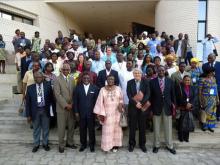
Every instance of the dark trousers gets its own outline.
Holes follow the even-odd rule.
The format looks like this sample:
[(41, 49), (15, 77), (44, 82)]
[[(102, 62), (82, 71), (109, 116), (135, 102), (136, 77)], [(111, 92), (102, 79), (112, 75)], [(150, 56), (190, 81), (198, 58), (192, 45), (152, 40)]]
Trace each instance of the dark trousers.
[(95, 117), (90, 117), (92, 118), (80, 118), (80, 139), (81, 145), (86, 147), (87, 145), (87, 128), (89, 132), (89, 146), (94, 146), (95, 144)]
[(48, 145), (49, 128), (49, 122), (50, 122), (49, 118), (47, 114), (47, 111), (43, 108), (39, 108), (38, 112), (37, 110), (36, 116), (33, 122), (33, 131), (34, 145), (36, 146), (40, 145), (40, 140), (41, 132), (42, 130), (42, 134), (43, 138), (42, 139), (43, 145)]
[(139, 133), (139, 146), (145, 146), (146, 140), (146, 135), (145, 137), (146, 131), (146, 124), (147, 112), (143, 112), (139, 109), (135, 108), (130, 108), (128, 109), (129, 121), (129, 145), (135, 146), (136, 144), (135, 137), (136, 133), (136, 129), (138, 125)]
[(185, 61), (186, 65), (190, 65), (190, 61), (193, 57), (193, 55), (191, 51), (187, 52), (185, 59)]

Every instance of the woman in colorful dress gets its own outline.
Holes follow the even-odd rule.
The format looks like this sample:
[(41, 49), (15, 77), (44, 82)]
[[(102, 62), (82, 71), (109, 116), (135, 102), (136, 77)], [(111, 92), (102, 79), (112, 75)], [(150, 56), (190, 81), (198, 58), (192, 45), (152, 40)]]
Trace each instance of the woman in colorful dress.
[(6, 74), (5, 73), (5, 66), (6, 56), (5, 45), (5, 41), (4, 43), (3, 38), (1, 34), (0, 35), (0, 73)]
[(32, 51), (34, 51), (38, 53), (42, 52), (41, 51), (40, 47), (41, 43), (41, 38), (39, 38), (40, 34), (37, 30), (35, 33), (35, 35), (32, 40)]
[(201, 114), (202, 130), (205, 131), (208, 129), (210, 132), (214, 132), (214, 129), (216, 125), (216, 110), (217, 106), (219, 103), (216, 81), (214, 77), (214, 73), (215, 69), (213, 67), (209, 67), (204, 70), (204, 73), (201, 78), (199, 85), (199, 97), (201, 109)]
[(120, 120), (120, 115), (122, 111), (123, 113), (123, 95), (121, 90), (119, 86), (115, 86), (115, 80), (114, 76), (110, 75), (107, 78), (107, 85), (101, 89), (94, 109), (94, 113), (98, 115), (97, 116), (99, 120), (102, 125), (101, 149), (106, 152), (107, 152), (111, 150), (114, 152), (118, 152), (118, 148), (122, 146), (122, 142), (123, 134), (122, 129), (119, 124)]

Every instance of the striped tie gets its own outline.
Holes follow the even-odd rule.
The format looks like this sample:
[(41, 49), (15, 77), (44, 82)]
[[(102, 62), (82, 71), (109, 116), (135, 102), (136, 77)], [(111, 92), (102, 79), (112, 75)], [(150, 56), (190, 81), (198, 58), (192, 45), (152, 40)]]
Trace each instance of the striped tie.
[(164, 90), (164, 83), (163, 79), (160, 79), (159, 82), (160, 87), (162, 94)]

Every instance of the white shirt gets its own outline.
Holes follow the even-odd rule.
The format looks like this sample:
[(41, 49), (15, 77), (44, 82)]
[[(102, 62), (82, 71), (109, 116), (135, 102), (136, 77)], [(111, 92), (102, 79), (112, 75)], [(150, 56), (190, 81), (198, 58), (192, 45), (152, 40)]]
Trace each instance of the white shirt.
[[(43, 83), (40, 84), (36, 84), (36, 91), (37, 91), (37, 102), (39, 103), (40, 101), (39, 99), (41, 99), (41, 97), (43, 98), (43, 107), (45, 105), (45, 99), (44, 99), (44, 87), (43, 87)], [(41, 89), (42, 96), (39, 95), (39, 93), (40, 91), (39, 91), (39, 85)], [(40, 98), (38, 99), (38, 98)]]
[(178, 57), (181, 57), (181, 52), (182, 40), (179, 40), (178, 44), (178, 48), (176, 53)]
[(112, 65), (112, 69), (118, 71), (116, 72), (121, 72), (128, 69), (126, 67), (126, 62), (124, 61), (120, 63), (118, 62), (117, 62), (113, 64)]
[(127, 94), (127, 82), (132, 79), (134, 78), (133, 75), (133, 71), (127, 71), (127, 69), (119, 73), (119, 78), (120, 86), (122, 90), (123, 95), (124, 97), (123, 96), (124, 102), (127, 106), (129, 101)]
[(86, 95), (87, 95), (89, 88), (90, 84), (87, 85), (83, 84)]
[[(106, 68), (106, 74), (107, 76), (110, 75), (111, 69), (108, 71)], [(106, 86), (108, 84), (106, 79), (105, 84)]]

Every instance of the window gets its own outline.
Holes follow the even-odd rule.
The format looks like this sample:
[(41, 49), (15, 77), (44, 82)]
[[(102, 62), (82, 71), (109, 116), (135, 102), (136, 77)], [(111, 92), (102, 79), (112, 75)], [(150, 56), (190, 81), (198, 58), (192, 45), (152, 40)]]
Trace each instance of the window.
[(2, 12), (0, 8), (0, 17), (5, 19), (12, 20), (23, 23), (31, 25), (33, 25), (33, 19), (28, 18), (21, 16), (15, 15), (15, 14), (3, 11)]
[(12, 16), (6, 13), (1, 13), (1, 17), (5, 19), (12, 20)]
[(197, 38), (197, 57), (200, 59), (202, 59), (203, 53), (203, 47), (202, 43), (201, 43), (204, 38), (206, 37), (207, 29), (207, 4), (208, 6), (207, 0), (199, 0), (198, 13), (198, 21)]

